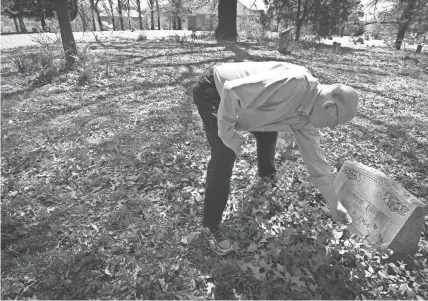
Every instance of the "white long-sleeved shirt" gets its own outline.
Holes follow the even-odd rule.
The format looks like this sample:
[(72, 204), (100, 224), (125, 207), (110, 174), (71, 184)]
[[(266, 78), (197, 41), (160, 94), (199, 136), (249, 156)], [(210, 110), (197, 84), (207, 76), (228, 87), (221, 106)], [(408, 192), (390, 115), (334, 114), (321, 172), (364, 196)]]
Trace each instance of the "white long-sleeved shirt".
[(318, 82), (307, 69), (301, 66), (283, 62), (242, 62), (240, 63), (227, 63), (214, 67), (214, 80), (221, 99), (217, 116), (218, 120), (218, 134), (226, 146), (236, 150), (239, 138), (236, 130), (255, 131), (266, 131), (293, 132), (301, 154), (310, 175), (309, 180), (321, 190), (331, 185), (332, 177), (330, 166), (326, 160), (324, 151), (320, 146), (320, 133), (309, 121), (308, 116), (317, 97), (319, 92), (317, 88)]

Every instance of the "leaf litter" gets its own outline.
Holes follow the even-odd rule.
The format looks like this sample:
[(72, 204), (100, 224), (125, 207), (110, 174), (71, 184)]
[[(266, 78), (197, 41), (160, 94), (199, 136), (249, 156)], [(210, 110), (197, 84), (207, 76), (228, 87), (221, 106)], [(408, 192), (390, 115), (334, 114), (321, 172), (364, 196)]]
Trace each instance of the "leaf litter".
[(191, 86), (204, 69), (213, 64), (223, 62), (279, 59), (305, 65), (324, 83), (342, 82), (355, 86), (361, 97), (362, 105), (358, 115), (353, 121), (334, 130), (322, 130), (323, 146), (334, 169), (338, 170), (345, 160), (354, 159), (389, 174), (417, 197), (424, 198), (428, 195), (428, 131), (427, 73), (423, 69), (428, 60), (424, 53), (419, 62), (405, 60), (405, 53), (387, 50), (346, 51), (341, 57), (319, 46), (298, 48), (289, 56), (278, 55), (273, 44), (238, 43), (239, 51), (232, 47), (206, 42), (187, 44), (144, 42), (129, 43), (126, 54), (116, 49), (121, 41), (113, 41), (95, 56), (89, 83), (79, 87), (77, 71), (61, 75), (48, 84), (28, 90), (23, 89), (32, 78), (30, 74), (14, 76), (7, 60), (13, 53), (5, 51), (2, 69), (2, 137), (2, 298), (7, 299), (93, 299), (356, 299), (396, 298), (405, 299), (428, 298), (427, 234), (425, 229), (413, 262), (419, 268), (410, 268), (408, 264), (383, 262), (392, 254), (371, 247), (331, 220), (320, 195), (306, 180), (307, 174), (300, 157), (296, 162), (278, 160), (279, 186), (256, 189), (257, 176), (254, 137), (244, 132), (244, 150), (234, 169), (230, 199), (225, 215), (225, 229), (234, 241), (235, 252), (220, 258), (211, 251), (199, 233), (206, 166), (210, 155), (202, 124), (191, 99)]

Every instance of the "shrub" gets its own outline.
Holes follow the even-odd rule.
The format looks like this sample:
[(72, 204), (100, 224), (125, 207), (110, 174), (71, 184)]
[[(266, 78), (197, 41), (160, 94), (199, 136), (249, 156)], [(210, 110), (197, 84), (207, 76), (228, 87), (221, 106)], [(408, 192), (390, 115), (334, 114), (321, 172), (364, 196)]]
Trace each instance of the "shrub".
[(43, 85), (51, 83), (54, 78), (58, 76), (59, 72), (59, 68), (58, 68), (55, 66), (52, 66), (45, 68), (40, 71), (35, 81), (35, 84), (38, 85)]
[(37, 56), (36, 57), (37, 61), (37, 65), (38, 65), (43, 69), (45, 69), (52, 68), (54, 64), (54, 57), (49, 55), (45, 53), (42, 53)]
[(355, 28), (354, 33), (353, 31), (354, 36), (358, 36), (363, 34), (365, 33), (365, 29), (364, 25), (359, 24), (357, 28)]
[(15, 67), (19, 73), (25, 73), (30, 70), (32, 65), (31, 64), (29, 60), (21, 53), (18, 53), (17, 55), (12, 58), (12, 63)]
[(81, 50), (78, 55), (77, 59), (78, 69), (78, 77), (77, 84), (80, 86), (84, 85), (90, 82), (92, 75), (92, 70), (93, 72), (95, 62), (94, 61), (94, 57), (90, 51), (91, 48), (89, 44), (88, 44), (81, 48)]
[(78, 85), (81, 86), (85, 85), (85, 84), (89, 83), (91, 78), (90, 74), (91, 73), (87, 70), (84, 69), (79, 71), (78, 81)]
[(145, 33), (140, 33), (137, 38), (137, 41), (143, 41), (147, 40), (147, 37)]
[(54, 63), (54, 56), (44, 52), (31, 53), (27, 54), (19, 52), (12, 58), (12, 63), (15, 67), (19, 73), (25, 73), (31, 71), (37, 71), (41, 69), (47, 69), (53, 67)]

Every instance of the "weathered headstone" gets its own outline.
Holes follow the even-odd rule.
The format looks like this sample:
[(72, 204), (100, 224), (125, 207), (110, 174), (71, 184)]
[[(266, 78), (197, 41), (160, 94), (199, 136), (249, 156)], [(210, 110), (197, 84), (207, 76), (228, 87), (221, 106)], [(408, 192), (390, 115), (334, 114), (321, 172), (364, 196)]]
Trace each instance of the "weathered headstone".
[(341, 51), (341, 43), (335, 42), (333, 42), (333, 46), (332, 50), (333, 48), (333, 53), (340, 53)]
[(421, 53), (423, 45), (421, 44), (420, 44), (417, 46), (416, 53)]
[(353, 221), (349, 227), (351, 231), (366, 239), (371, 243), (382, 248), (389, 248), (393, 250), (397, 253), (405, 253), (412, 254), (417, 251), (419, 241), (424, 221), (424, 217), (427, 211), (427, 204), (413, 196), (398, 183), (376, 169), (369, 167), (357, 162), (352, 162), (346, 161), (341, 168), (334, 180), (334, 186), (340, 200), (351, 216)]
[(291, 40), (291, 28), (290, 28), (283, 31), (279, 34), (278, 48), (278, 52), (283, 53), (287, 53), (288, 51), (289, 43)]

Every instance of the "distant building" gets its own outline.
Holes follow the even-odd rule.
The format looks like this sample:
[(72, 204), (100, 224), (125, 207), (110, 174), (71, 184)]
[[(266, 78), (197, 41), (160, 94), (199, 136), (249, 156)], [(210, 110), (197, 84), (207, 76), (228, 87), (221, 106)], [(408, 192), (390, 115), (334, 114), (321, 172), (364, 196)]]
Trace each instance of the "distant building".
[[(189, 30), (206, 31), (213, 31), (217, 25), (218, 17), (217, 15), (218, 11), (218, 1), (214, 1), (214, 3), (209, 3), (193, 10), (183, 18), (184, 23), (183, 27)], [(247, 18), (253, 18), (258, 19), (260, 15), (259, 11), (250, 9), (244, 5), (238, 0), (237, 5), (237, 23), (239, 24), (240, 19)]]
[[(128, 11), (126, 10), (123, 11), (122, 16), (123, 21), (124, 25), (124, 29), (134, 29), (138, 30), (139, 28), (139, 16), (138, 11), (134, 10), (136, 9), (132, 9)], [(101, 10), (100, 15), (103, 25), (103, 29), (106, 30), (113, 30), (113, 18), (112, 18), (110, 13)], [(116, 11), (114, 17), (115, 28), (116, 30), (120, 30), (120, 20), (119, 16)], [(143, 26), (145, 30), (148, 27), (144, 26), (144, 21), (145, 15), (142, 11)]]

